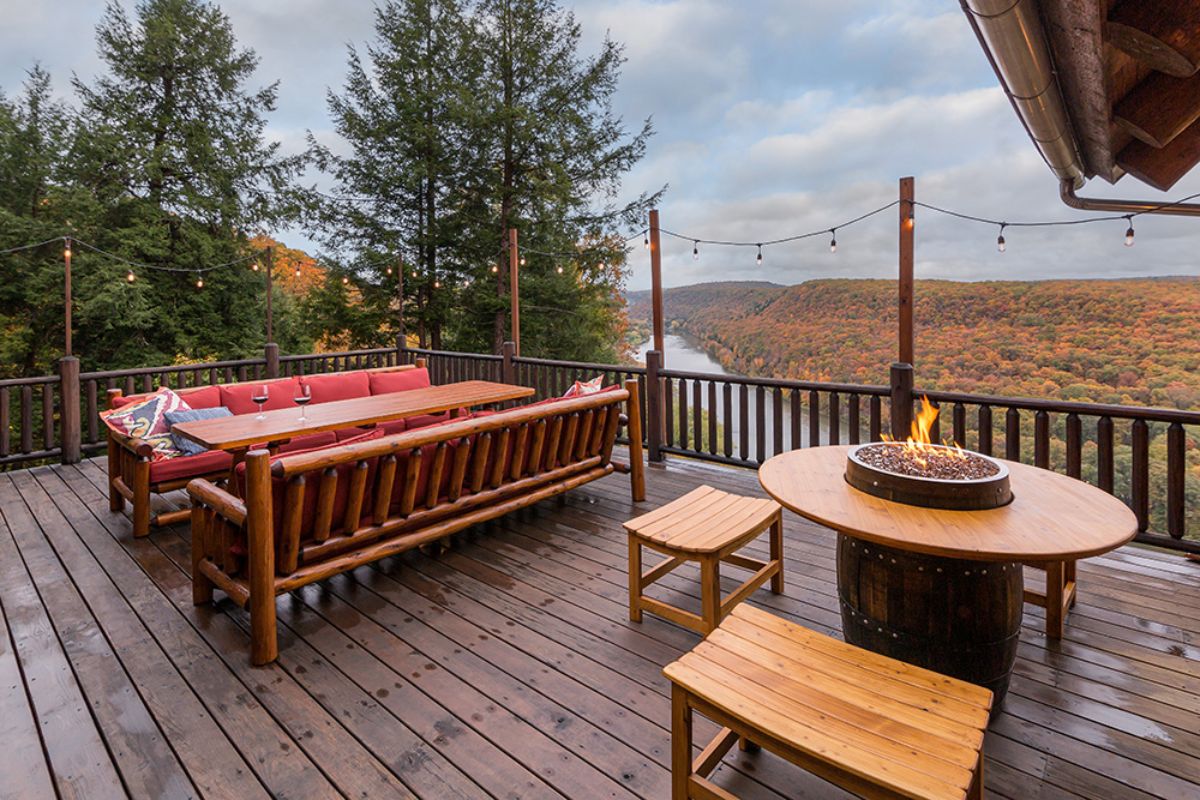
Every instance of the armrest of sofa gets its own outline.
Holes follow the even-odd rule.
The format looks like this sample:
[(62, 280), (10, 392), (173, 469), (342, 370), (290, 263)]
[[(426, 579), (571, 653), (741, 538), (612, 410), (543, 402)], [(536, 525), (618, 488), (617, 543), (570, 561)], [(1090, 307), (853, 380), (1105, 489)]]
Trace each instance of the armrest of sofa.
[(137, 437), (133, 437), (121, 434), (111, 428), (108, 428), (108, 435), (110, 440), (139, 458), (149, 459), (153, 452), (153, 445), (141, 438)]
[(247, 513), (245, 503), (238, 497), (205, 479), (196, 479), (189, 482), (187, 488), (188, 493), (194, 507), (200, 505), (211, 509), (231, 524), (237, 527), (244, 527)]

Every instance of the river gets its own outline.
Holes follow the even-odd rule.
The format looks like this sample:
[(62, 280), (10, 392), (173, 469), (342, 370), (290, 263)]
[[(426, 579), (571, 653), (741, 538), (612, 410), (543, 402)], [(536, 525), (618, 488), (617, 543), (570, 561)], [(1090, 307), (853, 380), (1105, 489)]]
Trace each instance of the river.
[[(703, 349), (698, 342), (688, 337), (675, 334), (664, 334), (664, 366), (672, 370), (719, 375), (733, 375)], [(723, 394), (718, 386), (718, 422), (722, 425), (732, 425), (733, 456), (748, 459), (754, 459), (757, 426), (754, 388), (749, 389), (748, 430), (749, 452), (743, 453), (740, 446), (740, 393), (735, 385), (731, 397), (732, 409), (723, 408)], [(765, 442), (766, 454), (770, 454), (774, 435), (774, 403), (773, 392), (766, 392), (765, 397)], [(785, 446), (791, 446), (791, 413), (789, 400), (785, 398), (782, 410), (782, 427)], [(646, 353), (653, 344), (648, 340), (638, 348), (634, 358), (644, 364)], [(807, 413), (801, 419), (801, 434), (804, 447), (809, 445)], [(707, 386), (701, 394), (701, 407), (709, 411)], [(823, 439), (828, 440), (827, 423), (822, 419), (821, 429)], [(689, 389), (689, 405), (693, 397)], [(719, 443), (717, 452), (723, 452)]]

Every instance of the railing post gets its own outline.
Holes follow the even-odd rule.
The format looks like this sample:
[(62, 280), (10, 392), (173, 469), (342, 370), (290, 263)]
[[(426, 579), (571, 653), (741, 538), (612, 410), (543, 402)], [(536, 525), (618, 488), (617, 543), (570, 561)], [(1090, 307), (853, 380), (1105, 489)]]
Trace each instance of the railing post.
[(911, 364), (896, 362), (891, 365), (890, 372), (891, 400), (891, 432), (893, 439), (904, 440), (909, 434), (911, 429), (912, 417), (913, 387), (914, 383), (913, 368)]
[[(662, 379), (659, 374), (662, 367), (662, 352), (652, 349), (646, 353), (647, 376), (646, 381), (648, 458), (652, 462), (663, 462), (661, 448), (663, 441), (663, 422), (664, 412)], [(715, 414), (715, 409), (710, 409), (710, 413)]]
[(266, 363), (266, 375), (267, 379), (274, 379), (279, 377), (279, 349), (277, 344), (273, 342), (268, 342), (265, 346), (264, 351), (264, 355)]
[(82, 428), (81, 430), (80, 361), (72, 356), (66, 356), (59, 360), (60, 390), (60, 414), (59, 418), (60, 432), (61, 461), (65, 464), (72, 464), (81, 462)]
[(508, 384), (516, 384), (516, 366), (514, 360), (516, 353), (516, 346), (514, 342), (510, 341), (505, 341), (502, 346), (502, 366), (501, 370), (502, 382)]

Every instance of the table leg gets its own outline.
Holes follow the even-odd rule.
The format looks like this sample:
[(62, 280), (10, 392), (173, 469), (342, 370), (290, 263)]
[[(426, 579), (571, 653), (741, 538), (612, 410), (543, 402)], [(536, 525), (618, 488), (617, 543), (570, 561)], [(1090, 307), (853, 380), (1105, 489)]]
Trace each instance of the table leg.
[(248, 450), (244, 448), (243, 449), (231, 450), (230, 452), (232, 459), (226, 484), (226, 490), (236, 497), (241, 497), (237, 484), (236, 477), (237, 466), (244, 461)]

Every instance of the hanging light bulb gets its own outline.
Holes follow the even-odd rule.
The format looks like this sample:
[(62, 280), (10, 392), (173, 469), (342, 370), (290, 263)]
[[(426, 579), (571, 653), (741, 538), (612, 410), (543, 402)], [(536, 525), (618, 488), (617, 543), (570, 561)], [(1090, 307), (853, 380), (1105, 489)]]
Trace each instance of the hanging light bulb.
[(342, 284), (345, 286), (349, 284), (349, 277), (345, 275), (343, 275), (341, 279)]
[(1000, 223), (1000, 232), (997, 239), (997, 250), (1002, 253), (1006, 251), (1006, 241), (1004, 235), (1004, 230), (1006, 226), (1006, 223)]
[(491, 272), (494, 274), (498, 274), (499, 270), (499, 269), (498, 265), (494, 264), (493, 264), (491, 268)]
[(556, 270), (558, 274), (563, 274), (564, 270), (563, 266), (561, 264), (557, 265)]
[(1126, 247), (1131, 247), (1134, 245), (1135, 235), (1132, 216), (1133, 215), (1126, 216), (1129, 226), (1126, 232), (1124, 243)]
[(762, 248), (762, 244), (757, 244), (758, 250), (756, 260), (757, 265), (761, 265), (763, 261)]
[(136, 276), (131, 267), (127, 272), (126, 276), (126, 280), (128, 283), (132, 283), (136, 280)]
[(295, 268), (295, 277), (300, 278), (302, 273), (301, 272), (301, 268), (298, 264)]
[(836, 253), (837, 251), (836, 228), (830, 229), (831, 237), (829, 248), (831, 253)]
[(64, 245), (64, 258), (70, 258), (72, 255), (71, 247), (69, 241)]
[(202, 274), (199, 272), (197, 272), (196, 281), (196, 286), (199, 290), (204, 287), (204, 282)]
[(602, 261), (599, 262), (599, 270), (603, 271), (604, 270), (606, 269), (606, 262), (602, 260)]
[(260, 266), (258, 262), (254, 260), (251, 264), (251, 269), (256, 272), (259, 271)]
[(387, 266), (386, 269), (386, 275), (391, 276), (393, 272), (393, 270), (391, 266)]
[(526, 259), (524, 255), (522, 255), (519, 259), (519, 265), (523, 267), (526, 265)]
[(436, 288), (440, 288), (440, 282), (439, 280), (435, 278), (433, 284), (433, 288), (438, 289)]
[(644, 233), (644, 248), (649, 250), (650, 246), (650, 242), (648, 236), (648, 234)]
[(693, 252), (693, 260), (698, 260), (699, 256), (698, 247), (699, 242), (697, 239), (694, 243)]

